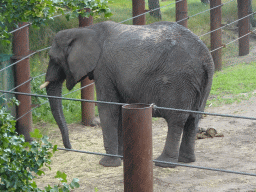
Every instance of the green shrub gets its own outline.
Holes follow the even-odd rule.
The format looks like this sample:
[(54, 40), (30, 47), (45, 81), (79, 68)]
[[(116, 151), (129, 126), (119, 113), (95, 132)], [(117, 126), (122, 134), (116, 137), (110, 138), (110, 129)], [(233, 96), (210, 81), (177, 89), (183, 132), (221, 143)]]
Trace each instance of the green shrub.
[[(52, 188), (49, 184), (44, 191), (38, 188), (34, 179), (37, 175), (39, 176), (45, 173), (41, 169), (44, 165), (50, 169), (51, 158), (53, 154), (57, 149), (56, 145), (53, 147), (51, 143), (48, 141), (48, 137), (40, 134), (38, 129), (36, 129), (31, 133), (31, 137), (36, 139), (30, 143), (26, 142), (23, 135), (18, 135), (14, 128), (16, 123), (13, 117), (8, 113), (6, 108), (2, 107), (0, 110), (0, 191), (27, 192), (33, 191), (40, 192), (55, 192), (70, 191), (70, 187), (72, 189), (79, 187), (78, 179), (74, 179), (68, 186), (66, 178), (66, 174), (58, 171), (55, 177), (61, 181), (61, 185), (56, 185)], [(12, 99), (13, 102), (17, 103), (17, 99)]]

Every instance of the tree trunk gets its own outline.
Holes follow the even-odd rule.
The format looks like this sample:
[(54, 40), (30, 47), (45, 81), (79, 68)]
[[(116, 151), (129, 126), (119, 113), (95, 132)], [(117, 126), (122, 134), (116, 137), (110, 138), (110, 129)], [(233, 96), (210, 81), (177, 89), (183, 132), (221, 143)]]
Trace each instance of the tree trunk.
[[(149, 10), (152, 10), (160, 7), (159, 0), (148, 0)], [(150, 15), (160, 20), (162, 19), (160, 18), (162, 18), (160, 9), (157, 9), (157, 10), (150, 12)]]
[[(252, 27), (256, 27), (256, 18), (255, 20), (254, 15), (251, 15), (250, 18), (250, 26)], [(252, 4), (252, 0), (249, 0), (249, 14), (253, 13)]]
[(201, 0), (202, 3), (209, 4), (209, 0)]

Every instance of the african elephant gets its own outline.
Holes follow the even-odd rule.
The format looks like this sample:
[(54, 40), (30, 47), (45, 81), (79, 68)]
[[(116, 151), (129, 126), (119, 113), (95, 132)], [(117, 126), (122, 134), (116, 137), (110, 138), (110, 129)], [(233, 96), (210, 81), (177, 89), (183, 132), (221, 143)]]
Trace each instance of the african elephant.
[[(119, 24), (111, 21), (107, 21), (83, 28), (69, 29), (58, 32), (54, 39), (49, 53), (50, 59), (44, 86), (47, 90), (47, 94), (51, 96), (61, 96), (62, 90), (62, 84), (66, 79), (66, 87), (70, 90), (80, 81), (88, 76), (95, 81), (97, 97), (98, 101), (104, 101), (126, 103), (144, 103), (149, 104), (154, 103), (158, 106), (199, 111), (203, 111), (211, 88), (214, 69), (214, 64), (211, 56), (205, 44), (195, 35), (187, 29), (178, 24), (170, 22), (157, 22), (153, 24), (141, 26)], [(199, 115), (165, 110), (155, 110), (153, 116), (162, 117), (168, 122), (168, 131), (165, 146), (162, 153), (157, 159), (162, 161), (175, 162), (195, 162), (194, 147)], [(123, 154), (122, 123), (121, 106), (104, 104), (97, 104), (102, 127), (105, 151), (109, 154)], [(63, 113), (61, 100), (49, 98), (52, 113), (61, 131), (65, 148), (71, 148), (67, 127)], [(104, 166), (121, 166), (121, 159), (116, 157), (103, 157), (99, 163)], [(157, 166), (172, 167), (171, 165), (156, 163)], [(180, 145), (181, 136), (182, 140)]]

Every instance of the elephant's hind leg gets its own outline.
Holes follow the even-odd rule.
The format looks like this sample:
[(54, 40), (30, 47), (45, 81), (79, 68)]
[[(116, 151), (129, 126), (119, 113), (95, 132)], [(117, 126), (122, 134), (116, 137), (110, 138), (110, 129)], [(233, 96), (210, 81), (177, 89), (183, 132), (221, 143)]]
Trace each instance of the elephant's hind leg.
[[(156, 160), (161, 161), (177, 163), (178, 162), (179, 152), (179, 148), (181, 137), (186, 120), (188, 116), (189, 115), (178, 116), (180, 115), (175, 115), (170, 118), (168, 122), (168, 130), (167, 137), (164, 149), (162, 153)], [(155, 164), (156, 166), (167, 167), (175, 167), (177, 166), (173, 164), (169, 164), (161, 162), (156, 162)]]
[(184, 127), (183, 135), (181, 144), (180, 148), (178, 161), (186, 163), (193, 162), (196, 160), (194, 151), (195, 145), (195, 140), (197, 132), (197, 128), (199, 119), (199, 116), (197, 115), (190, 115)]

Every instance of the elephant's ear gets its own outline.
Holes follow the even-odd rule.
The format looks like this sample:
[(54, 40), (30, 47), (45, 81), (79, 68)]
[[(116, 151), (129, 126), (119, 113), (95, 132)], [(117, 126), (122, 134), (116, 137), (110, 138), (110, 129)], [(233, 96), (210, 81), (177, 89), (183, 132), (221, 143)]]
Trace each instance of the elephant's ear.
[(90, 72), (94, 70), (99, 59), (101, 49), (98, 43), (97, 35), (95, 31), (90, 29), (82, 28), (83, 29), (78, 29), (75, 31), (73, 31), (72, 38), (70, 41), (67, 51), (67, 60), (70, 71), (75, 81), (77, 82)]

